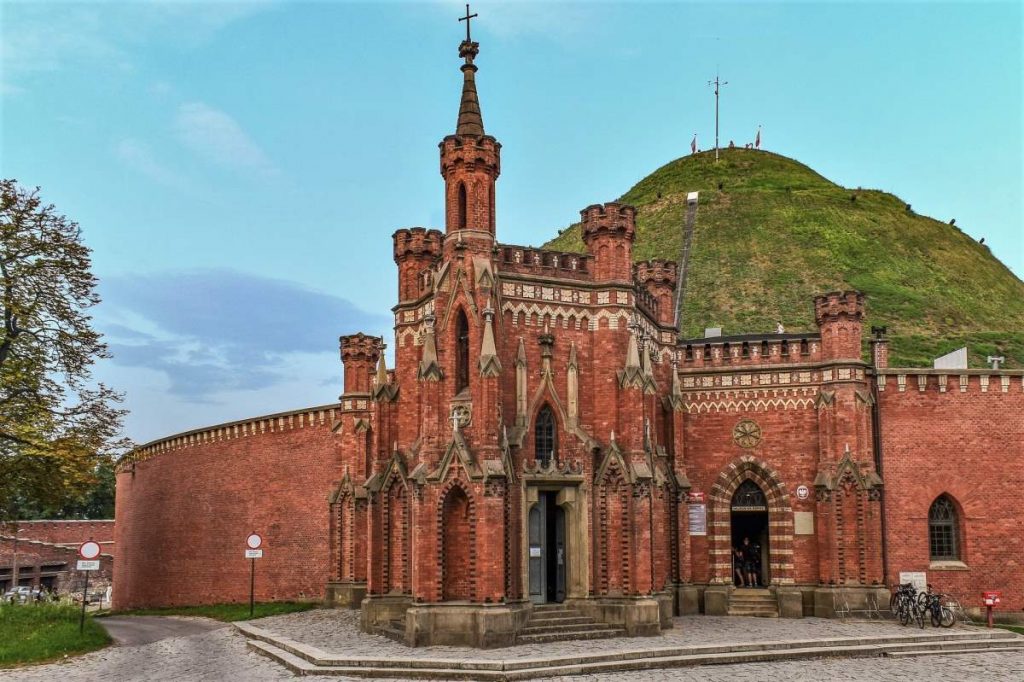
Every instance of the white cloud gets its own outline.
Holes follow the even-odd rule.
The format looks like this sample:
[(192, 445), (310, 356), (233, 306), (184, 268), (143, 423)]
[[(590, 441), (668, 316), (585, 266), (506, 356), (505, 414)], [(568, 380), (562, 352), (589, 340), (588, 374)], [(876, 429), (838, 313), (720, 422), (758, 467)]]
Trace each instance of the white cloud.
[(180, 141), (198, 155), (210, 161), (226, 167), (243, 168), (268, 176), (277, 175), (278, 171), (261, 148), (230, 115), (201, 102), (190, 102), (179, 106), (174, 126)]
[(137, 171), (160, 184), (180, 190), (189, 190), (189, 184), (185, 178), (156, 160), (148, 146), (143, 142), (129, 138), (120, 141), (115, 148), (115, 154), (120, 161), (133, 170)]

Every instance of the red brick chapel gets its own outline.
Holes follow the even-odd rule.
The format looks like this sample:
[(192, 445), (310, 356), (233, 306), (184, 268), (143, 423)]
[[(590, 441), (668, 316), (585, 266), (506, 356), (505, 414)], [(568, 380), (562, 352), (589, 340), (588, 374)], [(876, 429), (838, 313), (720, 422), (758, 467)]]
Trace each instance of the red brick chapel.
[[(677, 266), (671, 261), (634, 262), (635, 209), (619, 203), (594, 204), (580, 211), (586, 253), (564, 253), (500, 243), (494, 206), (502, 145), (485, 130), (476, 88), (478, 44), (467, 38), (460, 47), (463, 83), (456, 127), (439, 145), (446, 206), (445, 231), (415, 227), (392, 234), (398, 277), (392, 369), (386, 366), (384, 339), (359, 333), (340, 338), (345, 388), (338, 402), (176, 434), (141, 447), (118, 467), (114, 601), (117, 608), (248, 599), (248, 565), (242, 557), (240, 540), (255, 527), (266, 537), (266, 560), (258, 566), (257, 599), (314, 599), (361, 610), (362, 627), (413, 645), (454, 644), (488, 647), (543, 640), (546, 621), (574, 622), (592, 635), (656, 635), (681, 614), (767, 613), (796, 618), (884, 606), (900, 573), (919, 571), (970, 606), (980, 589), (1002, 589), (1007, 610), (1024, 608), (1020, 576), (1024, 549), (1014, 502), (1024, 485), (1024, 372), (1018, 369), (890, 369), (884, 332), (870, 338), (870, 362), (861, 357), (866, 298), (856, 291), (826, 293), (813, 299), (816, 330), (679, 339), (676, 311)], [(746, 537), (759, 547), (755, 569), (764, 590), (736, 589), (732, 549)], [(188, 553), (174, 552), (169, 538), (187, 539)]]
[[(634, 208), (616, 203), (589, 206), (580, 213), (587, 255), (553, 252), (500, 243), (495, 222), (495, 184), (499, 178), (501, 144), (485, 132), (476, 86), (478, 44), (467, 40), (461, 46), (463, 89), (455, 131), (439, 143), (446, 211), (445, 230), (401, 229), (393, 237), (399, 296), (395, 312), (395, 369), (386, 368), (381, 339), (358, 334), (340, 339), (346, 380), (341, 403), (345, 479), (332, 502), (332, 565), (339, 566), (334, 597), (362, 607), (362, 625), (369, 630), (393, 628), (410, 644), (470, 642), (482, 646), (510, 643), (529, 621), (533, 605), (558, 601), (631, 634), (653, 634), (670, 625), (676, 601), (695, 608), (699, 594), (687, 586), (699, 574), (706, 604), (733, 582), (729, 517), (734, 494), (745, 485), (751, 507), (764, 512), (749, 532), (771, 537), (764, 568), (784, 600), (801, 601), (795, 580), (825, 576), (864, 585), (881, 584), (879, 480), (871, 458), (871, 396), (859, 354), (864, 298), (854, 293), (833, 293), (815, 301), (820, 329), (812, 334), (745, 337), (711, 347), (699, 342), (679, 345), (675, 316), (676, 263), (664, 261), (633, 262)], [(796, 476), (818, 483), (820, 529), (817, 537), (795, 537), (791, 498), (783, 482)], [(685, 503), (695, 475), (707, 484), (706, 535), (691, 537)], [(801, 449), (784, 462), (765, 462), (757, 448), (761, 436), (784, 429)], [(816, 562), (798, 575), (792, 559), (795, 543), (813, 544)], [(744, 429), (742, 443), (732, 438), (735, 428)]]

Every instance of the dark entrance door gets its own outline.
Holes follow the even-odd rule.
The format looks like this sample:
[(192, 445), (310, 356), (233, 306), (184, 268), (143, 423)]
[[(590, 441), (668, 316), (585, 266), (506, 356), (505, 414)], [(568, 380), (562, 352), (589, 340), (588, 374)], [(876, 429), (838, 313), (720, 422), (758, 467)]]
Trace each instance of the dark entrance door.
[(538, 500), (531, 510), (529, 517), (529, 575), (530, 599), (535, 603), (561, 602), (565, 600), (566, 588), (566, 548), (565, 511), (556, 504), (557, 491), (541, 491), (538, 496)]
[[(733, 497), (731, 507), (731, 540), (733, 549), (740, 548), (745, 554), (749, 552), (744, 546), (744, 539), (758, 546), (759, 551), (755, 551), (755, 560), (756, 578), (759, 585), (764, 586), (770, 584), (770, 538), (767, 505), (763, 492), (754, 482), (747, 480), (739, 487)], [(734, 571), (732, 576), (735, 584), (741, 584), (737, 578)]]

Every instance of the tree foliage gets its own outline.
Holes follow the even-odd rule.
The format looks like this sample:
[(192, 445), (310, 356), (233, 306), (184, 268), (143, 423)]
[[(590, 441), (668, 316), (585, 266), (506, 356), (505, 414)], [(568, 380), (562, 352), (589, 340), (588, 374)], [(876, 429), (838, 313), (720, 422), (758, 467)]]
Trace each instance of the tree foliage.
[(0, 330), (0, 518), (11, 518), (36, 509), (59, 509), (81, 498), (98, 482), (97, 469), (128, 443), (118, 439), (124, 410), (118, 409), (121, 396), (104, 385), (92, 381), (91, 370), (95, 360), (109, 356), (99, 333), (93, 329), (88, 311), (99, 302), (89, 249), (82, 243), (79, 226), (41, 201), (38, 190), (26, 190), (10, 179), (0, 181), (0, 313), (3, 321)]

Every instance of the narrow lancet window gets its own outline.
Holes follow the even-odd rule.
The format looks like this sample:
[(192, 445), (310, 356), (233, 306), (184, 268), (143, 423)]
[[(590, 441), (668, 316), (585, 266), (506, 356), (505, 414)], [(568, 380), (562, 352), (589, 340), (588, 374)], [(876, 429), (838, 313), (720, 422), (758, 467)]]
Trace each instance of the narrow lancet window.
[(556, 457), (556, 439), (555, 418), (550, 406), (544, 405), (537, 414), (535, 426), (535, 456), (538, 462), (546, 465)]

